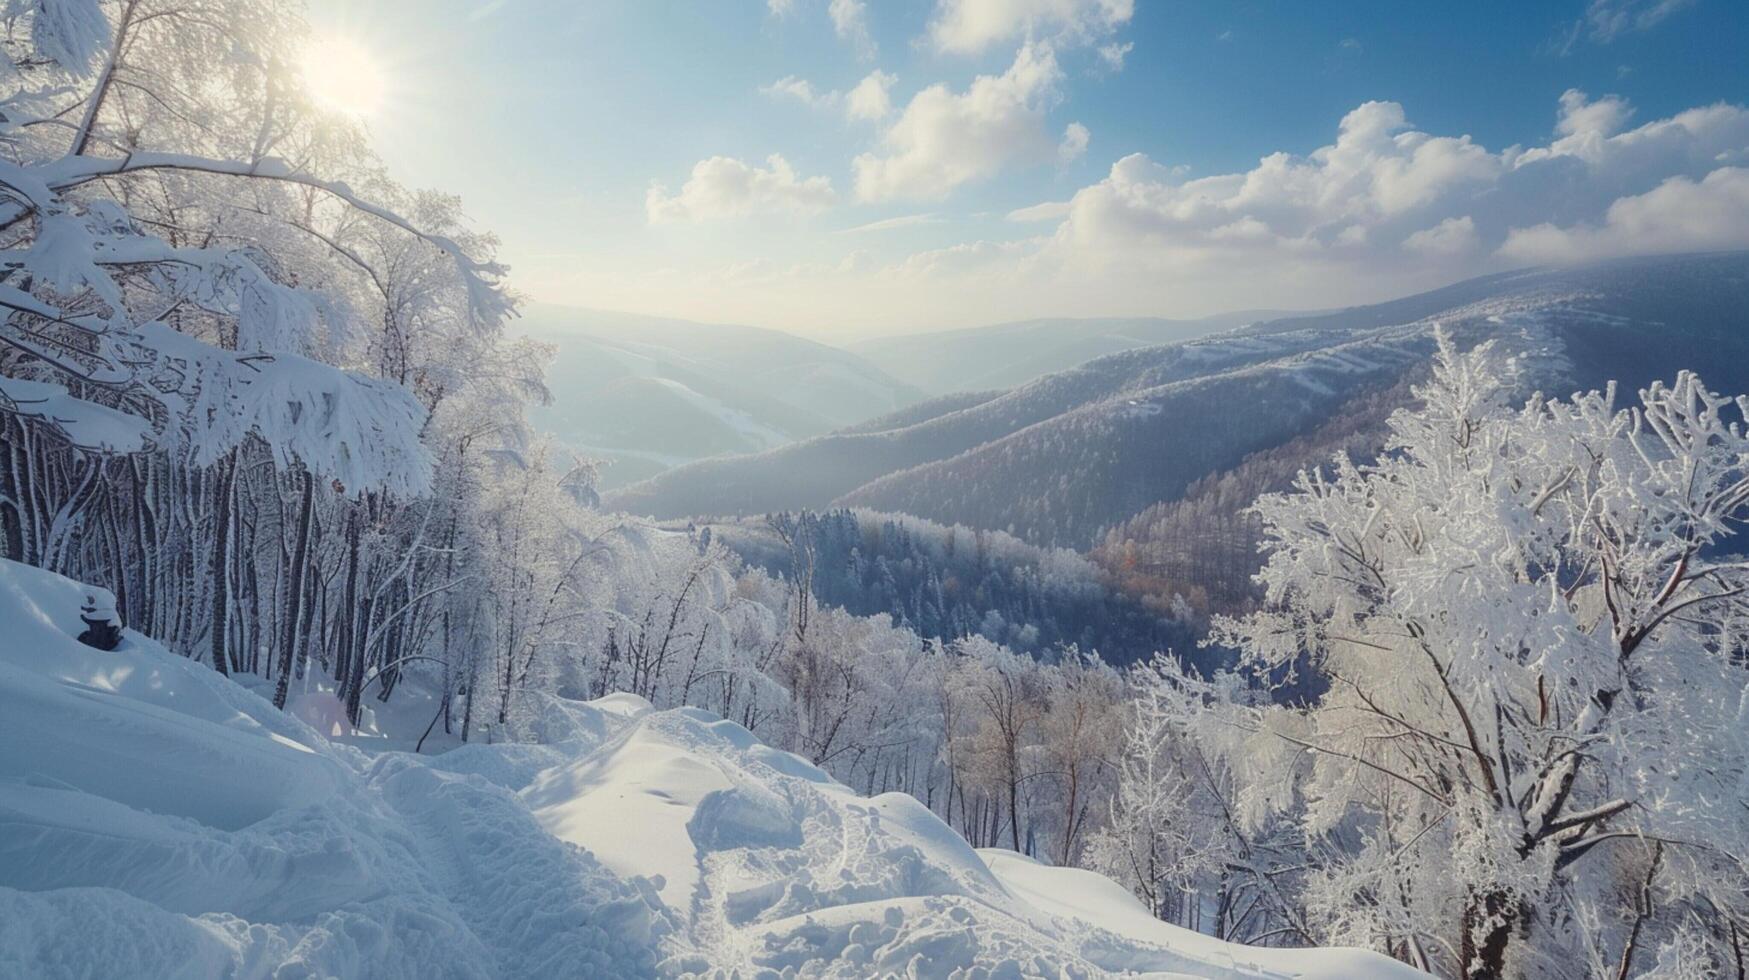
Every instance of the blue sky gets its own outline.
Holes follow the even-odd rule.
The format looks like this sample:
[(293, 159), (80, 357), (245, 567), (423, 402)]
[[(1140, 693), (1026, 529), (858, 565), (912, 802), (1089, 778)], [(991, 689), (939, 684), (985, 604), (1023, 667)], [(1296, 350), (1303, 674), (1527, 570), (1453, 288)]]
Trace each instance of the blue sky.
[(317, 29), (356, 41), (389, 80), (389, 97), (367, 120), (392, 171), (406, 182), (461, 193), (473, 220), (500, 235), (518, 287), (533, 300), (785, 327), (831, 338), (1049, 315), (1197, 315), (1240, 307), (1318, 307), (1384, 298), (1500, 268), (1645, 250), (1749, 246), (1749, 88), (1749, 5), (1735, 0), (1553, 0), (1513, 3), (1203, 3), (1142, 0), (315, 0)]

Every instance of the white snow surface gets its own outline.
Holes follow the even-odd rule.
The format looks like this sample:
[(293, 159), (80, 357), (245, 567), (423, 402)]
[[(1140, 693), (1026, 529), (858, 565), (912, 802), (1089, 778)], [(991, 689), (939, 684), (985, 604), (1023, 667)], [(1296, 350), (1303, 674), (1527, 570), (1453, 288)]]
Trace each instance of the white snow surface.
[(0, 562), (0, 978), (389, 978), (739, 976), (1090, 977), (1111, 975), (1344, 978), (1421, 976), (1386, 958), (1355, 950), (1269, 950), (1235, 946), (1157, 922), (1119, 885), (1087, 871), (1047, 867), (1006, 851), (975, 851), (916, 800), (899, 794), (862, 798), (796, 756), (765, 746), (743, 728), (695, 709), (657, 711), (633, 696), (554, 703), (543, 723), (547, 744), (463, 745), (437, 756), (365, 751), (332, 740), (215, 672), (130, 631), (116, 652), (95, 651), (74, 641), (85, 587), (37, 569)]
[(76, 447), (105, 452), (139, 452), (149, 444), (150, 426), (144, 418), (74, 397), (59, 385), (0, 375), (0, 406), (22, 417), (42, 419), (55, 425)]

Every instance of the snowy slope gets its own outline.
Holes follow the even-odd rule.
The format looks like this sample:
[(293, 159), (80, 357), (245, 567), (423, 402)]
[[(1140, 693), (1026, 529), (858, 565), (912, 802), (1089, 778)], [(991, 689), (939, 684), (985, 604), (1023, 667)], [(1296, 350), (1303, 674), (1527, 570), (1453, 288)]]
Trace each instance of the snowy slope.
[(742, 728), (695, 710), (654, 711), (634, 697), (552, 703), (542, 745), (466, 745), (436, 757), (366, 752), (333, 743), (236, 684), (133, 633), (111, 654), (73, 642), (82, 587), (38, 570), (0, 561), (0, 867), (0, 977), (629, 977), (786, 971), (812, 976), (989, 976), (1406, 977), (1418, 974), (1373, 954), (1339, 950), (1261, 950), (1232, 946), (1155, 922), (1114, 883), (1086, 872), (1042, 867), (1013, 854), (974, 851), (914, 799), (895, 794), (863, 799), (796, 757), (764, 746)]
[(515, 795), (483, 780), (455, 776), (403, 755), (372, 758), (333, 744), (238, 685), (133, 633), (111, 654), (88, 649), (70, 639), (82, 591), (73, 583), (11, 562), (0, 563), (0, 765), (0, 978), (289, 976), (394, 977), (588, 976), (649, 974), (666, 924), (635, 886), (542, 830)]

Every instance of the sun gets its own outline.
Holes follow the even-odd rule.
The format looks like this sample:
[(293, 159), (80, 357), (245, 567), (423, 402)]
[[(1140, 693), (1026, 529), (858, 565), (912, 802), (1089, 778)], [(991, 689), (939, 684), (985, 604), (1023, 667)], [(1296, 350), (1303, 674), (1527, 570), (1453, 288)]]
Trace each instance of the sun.
[(306, 90), (320, 104), (328, 109), (361, 118), (370, 116), (382, 106), (387, 92), (386, 77), (371, 53), (356, 41), (342, 36), (318, 37), (305, 51), (301, 67)]

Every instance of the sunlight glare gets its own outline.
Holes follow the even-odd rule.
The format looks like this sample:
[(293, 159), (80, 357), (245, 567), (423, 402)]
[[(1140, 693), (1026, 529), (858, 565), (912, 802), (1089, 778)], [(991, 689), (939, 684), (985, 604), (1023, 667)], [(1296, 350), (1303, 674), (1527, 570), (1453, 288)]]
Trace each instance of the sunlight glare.
[(303, 59), (302, 72), (306, 89), (317, 102), (326, 108), (357, 117), (368, 117), (380, 108), (386, 93), (386, 79), (369, 51), (352, 39), (339, 36), (327, 36), (315, 40), (306, 51)]

